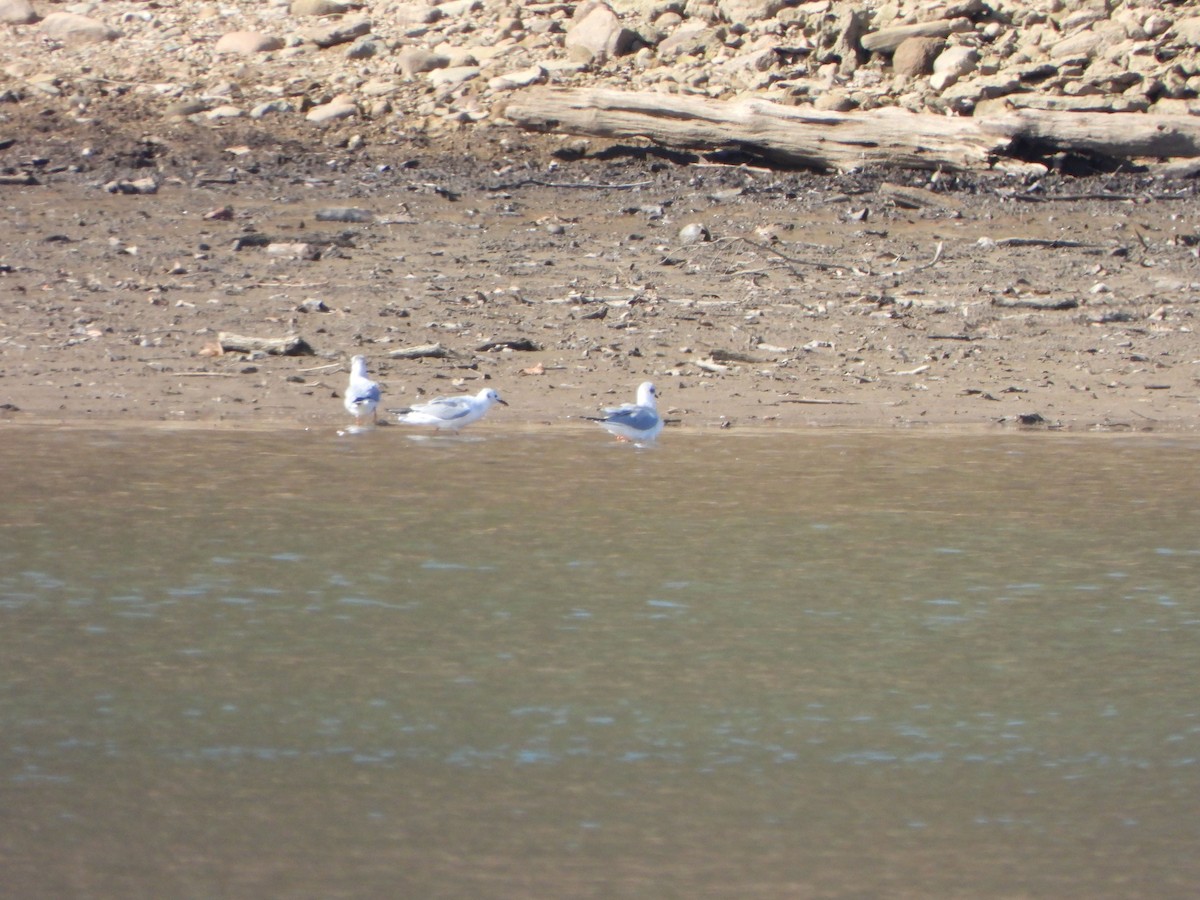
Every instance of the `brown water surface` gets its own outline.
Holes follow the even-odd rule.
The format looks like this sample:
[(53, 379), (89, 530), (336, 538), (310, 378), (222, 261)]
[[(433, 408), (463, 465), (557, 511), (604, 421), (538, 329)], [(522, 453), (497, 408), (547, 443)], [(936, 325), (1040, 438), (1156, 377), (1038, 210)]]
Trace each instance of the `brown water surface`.
[(517, 897), (1192, 896), (1200, 877), (1200, 690), (1200, 491), (1194, 438), (862, 433), (719, 436), (668, 432), (659, 448), (640, 452), (589, 433), (480, 433), (459, 439), (418, 440), (394, 427), (345, 438), (317, 432), (10, 429), (0, 445), (7, 486), (0, 510), (0, 855), (6, 895), (26, 897)]

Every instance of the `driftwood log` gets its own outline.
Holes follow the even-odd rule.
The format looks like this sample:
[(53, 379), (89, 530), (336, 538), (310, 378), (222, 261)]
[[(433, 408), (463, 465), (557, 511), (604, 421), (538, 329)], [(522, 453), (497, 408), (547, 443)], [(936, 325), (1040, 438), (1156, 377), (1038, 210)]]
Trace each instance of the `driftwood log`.
[(439, 343), (411, 346), (390, 351), (388, 355), (390, 359), (453, 358), (461, 358), (463, 354), (450, 349)]
[(892, 106), (851, 114), (788, 106), (753, 98), (730, 101), (712, 101), (696, 97), (599, 89), (535, 88), (515, 94), (502, 111), (505, 117), (522, 128), (619, 139), (641, 137), (669, 147), (696, 150), (740, 150), (786, 166), (843, 171), (874, 165), (965, 171), (985, 169), (1010, 156), (1073, 151), (1115, 159), (1200, 157), (1200, 117), (1147, 115), (1134, 113), (1071, 113), (1024, 110), (991, 117), (974, 118), (912, 113)]
[(272, 355), (308, 355), (314, 352), (303, 338), (296, 336), (281, 338), (263, 338), (243, 335), (227, 332), (218, 332), (218, 342), (223, 352), (241, 352), (245, 353), (262, 352)]

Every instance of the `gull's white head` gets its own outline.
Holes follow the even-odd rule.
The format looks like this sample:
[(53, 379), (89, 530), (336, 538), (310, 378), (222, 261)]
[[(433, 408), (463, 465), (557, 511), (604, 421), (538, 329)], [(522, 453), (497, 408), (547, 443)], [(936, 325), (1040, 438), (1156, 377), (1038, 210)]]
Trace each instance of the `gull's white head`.
[(481, 390), (477, 396), (479, 399), (488, 402), (489, 404), (496, 403), (507, 406), (508, 405), (500, 396), (496, 390), (490, 388), (486, 388)]
[(367, 364), (366, 357), (362, 355), (356, 355), (351, 360), (351, 371), (354, 376), (362, 377), (366, 377), (367, 373)]
[(637, 405), (645, 407), (656, 408), (657, 390), (652, 382), (644, 382), (638, 387), (637, 394)]

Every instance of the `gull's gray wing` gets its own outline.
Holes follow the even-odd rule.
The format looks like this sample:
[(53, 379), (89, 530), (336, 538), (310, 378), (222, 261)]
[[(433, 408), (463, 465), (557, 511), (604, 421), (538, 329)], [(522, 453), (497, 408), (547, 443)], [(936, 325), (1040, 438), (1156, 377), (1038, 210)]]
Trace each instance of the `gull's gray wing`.
[(359, 386), (353, 396), (353, 402), (357, 403), (367, 401), (377, 403), (381, 398), (381, 391), (378, 384), (372, 383), (368, 386)]
[(473, 410), (472, 397), (451, 397), (449, 398), (437, 398), (424, 404), (413, 407), (414, 410), (425, 413), (447, 422), (453, 421), (469, 414)]
[(605, 423), (620, 425), (633, 429), (644, 431), (653, 427), (659, 419), (656, 411), (650, 408), (627, 404), (623, 406), (606, 410)]

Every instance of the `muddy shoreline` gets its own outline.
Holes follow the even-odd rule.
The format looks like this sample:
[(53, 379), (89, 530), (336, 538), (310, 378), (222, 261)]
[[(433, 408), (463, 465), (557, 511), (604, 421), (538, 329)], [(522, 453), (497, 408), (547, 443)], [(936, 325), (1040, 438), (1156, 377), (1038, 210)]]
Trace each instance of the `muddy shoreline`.
[[(5, 424), (86, 421), (337, 424), (346, 420), (339, 400), (351, 354), (364, 353), (393, 408), (427, 396), (495, 386), (511, 404), (487, 427), (561, 425), (630, 397), (639, 381), (655, 380), (670, 419), (694, 429), (929, 426), (1189, 431), (1200, 425), (1194, 324), (1200, 293), (1200, 216), (1193, 184), (1139, 176), (1080, 179), (872, 172), (824, 176), (682, 157), (650, 146), (578, 145), (495, 127), (437, 141), (406, 141), (348, 149), (308, 133), (274, 134), (243, 124), (220, 129), (179, 127), (158, 137), (67, 126), (36, 132), (0, 151), (5, 171), (36, 171), (35, 183), (0, 186), (11, 237), (0, 261), (0, 403)], [(271, 338), (300, 335), (313, 353), (294, 356), (216, 354), (222, 331)], [(394, 359), (393, 352), (430, 343), (446, 348), (442, 358)], [(125, 186), (153, 174), (157, 192), (137, 193)]]

